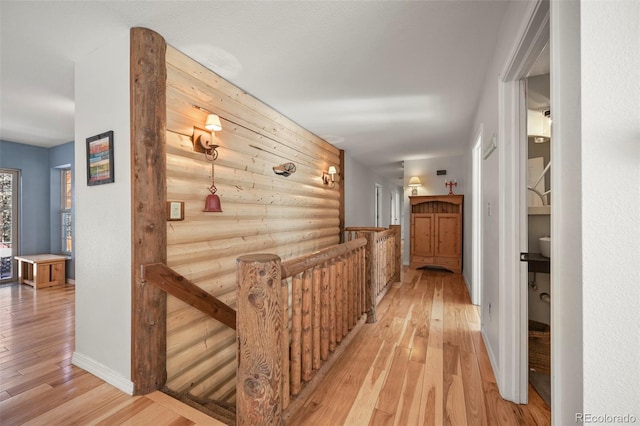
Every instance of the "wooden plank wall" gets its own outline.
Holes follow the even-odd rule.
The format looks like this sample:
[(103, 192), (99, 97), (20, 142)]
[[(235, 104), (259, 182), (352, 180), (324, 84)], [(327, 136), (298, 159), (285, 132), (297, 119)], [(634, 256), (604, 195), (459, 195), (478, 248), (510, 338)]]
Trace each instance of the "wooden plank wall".
[[(167, 55), (167, 200), (185, 202), (185, 220), (167, 222), (167, 265), (229, 305), (235, 306), (236, 278), (236, 258), (251, 253), (275, 253), (285, 260), (339, 243), (341, 185), (337, 183), (332, 189), (322, 183), (322, 173), (332, 164), (342, 171), (340, 151), (168, 45)], [(234, 331), (170, 296), (167, 308), (167, 385), (169, 389), (221, 401), (235, 402), (236, 345)], [(223, 213), (202, 213), (211, 180), (211, 166), (202, 153), (193, 152), (191, 138), (194, 124), (203, 128), (207, 113), (196, 109), (193, 104), (220, 115), (223, 130), (215, 134), (219, 157), (215, 162), (215, 182), (221, 201)], [(271, 168), (286, 162), (294, 162), (298, 170), (289, 177), (277, 176)]]

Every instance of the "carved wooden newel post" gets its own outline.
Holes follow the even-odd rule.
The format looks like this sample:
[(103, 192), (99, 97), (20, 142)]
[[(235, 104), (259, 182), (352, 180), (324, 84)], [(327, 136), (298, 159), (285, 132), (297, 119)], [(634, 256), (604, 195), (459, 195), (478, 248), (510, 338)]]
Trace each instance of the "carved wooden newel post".
[(283, 319), (282, 311), (288, 308), (281, 299), (281, 260), (276, 254), (254, 254), (237, 258), (237, 324), (238, 358), (236, 408), (238, 425), (278, 425), (283, 423), (282, 415), (283, 365), (282, 357), (284, 341), (283, 328), (288, 326), (282, 323)]

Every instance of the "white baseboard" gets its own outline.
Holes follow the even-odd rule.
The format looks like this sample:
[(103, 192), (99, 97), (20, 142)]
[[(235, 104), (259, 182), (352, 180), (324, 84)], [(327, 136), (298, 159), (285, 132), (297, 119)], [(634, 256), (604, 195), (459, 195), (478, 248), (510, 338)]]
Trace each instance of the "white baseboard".
[(74, 352), (72, 358), (72, 364), (85, 370), (124, 392), (130, 395), (133, 395), (134, 387), (133, 382), (122, 376), (118, 373), (100, 363), (77, 352)]
[(71, 285), (75, 285), (75, 279), (67, 278), (66, 280), (66, 284)]
[(491, 346), (489, 345), (487, 336), (486, 336), (484, 327), (481, 327), (481, 335), (483, 339), (485, 347), (486, 348), (491, 365), (497, 384), (500, 384), (499, 377), (500, 379), (498, 364), (495, 357)]

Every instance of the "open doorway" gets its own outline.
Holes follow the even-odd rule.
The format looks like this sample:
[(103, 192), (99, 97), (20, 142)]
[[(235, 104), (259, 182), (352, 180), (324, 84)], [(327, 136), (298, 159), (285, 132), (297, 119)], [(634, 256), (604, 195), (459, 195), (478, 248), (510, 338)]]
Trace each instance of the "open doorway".
[(14, 256), (18, 255), (18, 231), (19, 207), (20, 171), (11, 169), (0, 169), (0, 216), (1, 220), (0, 224), (0, 284), (5, 283), (13, 282), (17, 280), (16, 262), (14, 260)]
[(522, 190), (527, 191), (527, 208), (528, 274), (527, 278), (528, 344), (527, 354), (529, 382), (547, 404), (551, 407), (551, 358), (550, 347), (552, 327), (551, 318), (551, 256), (550, 252), (551, 238), (551, 177), (550, 173), (551, 161), (551, 143), (550, 78), (550, 61), (548, 44), (534, 65), (526, 80), (527, 138), (523, 147), (527, 160), (527, 186)]

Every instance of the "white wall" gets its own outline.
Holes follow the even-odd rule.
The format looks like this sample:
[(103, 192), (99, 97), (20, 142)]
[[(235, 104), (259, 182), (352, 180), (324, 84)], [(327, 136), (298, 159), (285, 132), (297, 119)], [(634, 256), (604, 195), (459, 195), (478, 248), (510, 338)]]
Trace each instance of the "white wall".
[[(457, 180), (457, 186), (452, 189), (455, 194), (465, 194), (465, 183), (470, 177), (470, 173), (467, 169), (467, 160), (466, 155), (453, 156), (404, 161), (404, 186), (403, 209), (404, 213), (402, 225), (402, 230), (404, 241), (403, 263), (407, 266), (410, 262), (410, 230), (411, 208), (409, 202), (409, 198), (412, 189), (407, 186), (411, 177), (416, 176), (420, 178), (422, 186), (417, 188), (418, 195), (445, 195), (449, 193), (449, 188), (445, 186), (445, 180)], [(437, 170), (447, 170), (446, 176), (437, 176)], [(471, 186), (471, 181), (469, 180), (469, 189)], [(465, 198), (464, 203), (468, 202)]]
[(584, 411), (593, 414), (633, 414), (640, 422), (640, 270), (637, 265), (640, 258), (640, 83), (640, 1), (580, 2), (581, 69), (582, 183), (583, 312), (584, 348)]
[(371, 170), (360, 164), (345, 152), (344, 189), (345, 187), (345, 227), (371, 227), (375, 226), (375, 193), (376, 183), (382, 186), (380, 219), (382, 227), (388, 227), (391, 223), (391, 192), (401, 197), (401, 188), (385, 179), (377, 175)]
[[(131, 207), (129, 77), (129, 30), (125, 29), (121, 36), (76, 62), (75, 71), (75, 138), (76, 202), (75, 231), (76, 253), (76, 348), (72, 362), (130, 394), (133, 389), (131, 381)], [(115, 183), (90, 187), (86, 183), (86, 138), (109, 131), (114, 130)]]
[[(483, 143), (485, 147), (496, 133), (498, 137), (498, 147), (482, 164), (482, 197), (483, 214), (481, 221), (483, 240), (482, 244), (483, 256), (482, 279), (482, 306), (481, 313), (482, 329), (493, 366), (497, 370), (499, 363), (500, 344), (499, 335), (500, 328), (499, 307), (499, 223), (500, 184), (498, 176), (499, 159), (501, 154), (501, 138), (498, 131), (498, 92), (500, 75), (511, 55), (520, 36), (519, 32), (528, 18), (526, 15), (531, 2), (520, 1), (509, 3), (501, 24), (491, 65), (485, 78), (484, 87), (469, 138), (466, 165), (469, 175), (469, 186), (471, 190), (471, 153), (477, 138), (479, 129), (482, 128)], [(471, 267), (471, 240), (469, 232), (465, 236), (465, 267)], [(465, 202), (465, 217), (470, 218), (472, 213), (471, 202)], [(470, 194), (472, 198), (477, 194)]]

